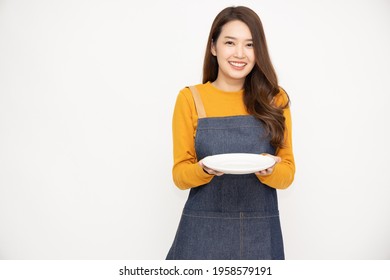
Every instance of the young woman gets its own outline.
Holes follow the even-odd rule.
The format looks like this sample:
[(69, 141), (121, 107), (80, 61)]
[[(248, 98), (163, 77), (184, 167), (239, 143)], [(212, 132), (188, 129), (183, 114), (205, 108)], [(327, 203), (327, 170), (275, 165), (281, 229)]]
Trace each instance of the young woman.
[[(278, 80), (270, 59), (260, 18), (254, 11), (246, 7), (228, 7), (219, 13), (212, 24), (204, 61), (203, 83), (189, 88), (185, 88), (178, 94), (173, 117), (173, 137), (174, 155), (173, 178), (178, 188), (190, 191), (174, 241), (166, 259), (284, 259), (283, 241), (279, 218), (276, 189), (286, 189), (294, 179), (295, 167), (292, 146), (290, 109), (288, 95), (278, 84)], [(244, 153), (265, 154), (275, 160), (276, 164), (269, 168), (250, 174), (239, 175), (225, 174), (207, 167), (203, 163), (204, 157), (225, 153)]]

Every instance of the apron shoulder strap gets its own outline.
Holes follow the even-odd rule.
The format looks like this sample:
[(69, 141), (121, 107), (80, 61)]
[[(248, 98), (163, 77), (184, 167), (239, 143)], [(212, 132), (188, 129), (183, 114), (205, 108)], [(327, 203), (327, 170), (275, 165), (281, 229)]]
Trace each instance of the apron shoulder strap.
[(195, 103), (196, 111), (197, 109), (198, 118), (205, 118), (206, 116), (206, 115), (205, 111), (204, 106), (199, 93), (195, 86), (190, 86), (189, 88), (191, 91)]

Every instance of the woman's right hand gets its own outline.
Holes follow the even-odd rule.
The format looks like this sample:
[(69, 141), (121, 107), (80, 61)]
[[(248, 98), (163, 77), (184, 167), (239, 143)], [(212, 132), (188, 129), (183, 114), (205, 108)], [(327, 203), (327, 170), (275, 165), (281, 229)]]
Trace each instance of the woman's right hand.
[(223, 172), (217, 171), (207, 167), (203, 164), (202, 160), (197, 163), (202, 167), (205, 172), (211, 175), (213, 175), (220, 176), (224, 174)]

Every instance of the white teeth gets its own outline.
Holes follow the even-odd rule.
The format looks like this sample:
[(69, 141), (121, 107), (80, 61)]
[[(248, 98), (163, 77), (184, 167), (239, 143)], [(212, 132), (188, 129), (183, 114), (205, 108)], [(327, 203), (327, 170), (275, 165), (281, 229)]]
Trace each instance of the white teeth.
[(246, 65), (246, 63), (240, 63), (234, 62), (230, 62), (231, 65), (238, 67), (242, 67)]

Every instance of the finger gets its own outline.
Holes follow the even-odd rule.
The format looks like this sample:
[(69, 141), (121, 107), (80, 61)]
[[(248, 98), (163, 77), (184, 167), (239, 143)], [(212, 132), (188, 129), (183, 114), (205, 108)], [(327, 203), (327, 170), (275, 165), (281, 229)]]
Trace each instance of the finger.
[(257, 175), (258, 175), (262, 176), (271, 174), (273, 170), (273, 168), (267, 168), (269, 169), (262, 170), (255, 173)]
[(220, 176), (224, 174), (225, 173), (221, 172), (205, 167), (204, 168), (207, 172), (208, 173), (212, 175)]
[(212, 175), (220, 176), (224, 174), (225, 173), (214, 170), (210, 168), (205, 165), (204, 166), (203, 160), (199, 161), (198, 163), (203, 169), (205, 171), (209, 174)]
[(220, 176), (224, 174), (223, 172), (219, 171), (213, 170), (214, 174), (218, 176)]
[(204, 170), (209, 174), (214, 175), (214, 174), (213, 170), (206, 167), (203, 167)]

